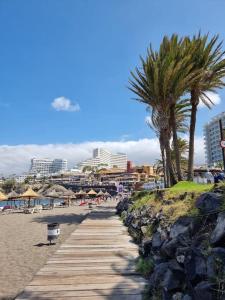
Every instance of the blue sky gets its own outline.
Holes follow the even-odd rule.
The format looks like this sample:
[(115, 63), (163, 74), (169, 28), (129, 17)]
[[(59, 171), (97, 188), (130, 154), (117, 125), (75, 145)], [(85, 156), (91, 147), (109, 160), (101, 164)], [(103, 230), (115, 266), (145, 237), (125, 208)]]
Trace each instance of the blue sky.
[[(221, 40), (225, 38), (224, 14), (225, 4), (223, 0), (180, 1), (144, 0), (60, 0), (0, 0), (0, 36), (1, 40), (0, 55), (0, 91), (1, 125), (0, 138), (1, 144), (13, 145), (18, 144), (73, 143), (98, 140), (105, 141), (109, 140), (113, 141), (125, 138), (138, 139), (153, 136), (145, 124), (144, 119), (146, 115), (145, 106), (131, 100), (133, 95), (127, 88), (129, 73), (139, 62), (139, 54), (144, 55), (147, 47), (150, 42), (157, 48), (163, 35), (176, 32), (180, 34), (194, 34), (200, 29), (204, 32), (219, 33)], [(51, 106), (52, 100), (62, 96), (80, 104), (80, 111), (76, 112), (56, 111)], [(200, 110), (197, 134), (202, 135), (202, 124), (211, 116), (225, 109), (222, 103), (210, 112), (206, 109)], [(221, 99), (225, 96), (225, 92), (220, 92)]]
[[(192, 35), (200, 30), (204, 33), (219, 34), (222, 41), (225, 37), (224, 15), (225, 9), (225, 0), (191, 0), (187, 1), (171, 0), (66, 0), (0, 0), (0, 104), (1, 116), (0, 145), (12, 146), (16, 145), (77, 144), (96, 141), (104, 142), (135, 141), (146, 139), (153, 139), (154, 135), (145, 124), (146, 111), (145, 106), (130, 99), (135, 96), (127, 89), (129, 74), (140, 62), (139, 56), (144, 55), (150, 43), (157, 49), (162, 38), (165, 34), (170, 35), (175, 32), (181, 35)], [(206, 108), (200, 109), (197, 127), (197, 136), (201, 137), (203, 124), (216, 114), (225, 110), (224, 100), (225, 92), (220, 90), (219, 95), (222, 102), (210, 111)], [(69, 99), (72, 105), (77, 105), (75, 109), (67, 103), (68, 111), (60, 111), (53, 108), (52, 102), (57, 99)], [(0, 157), (1, 161), (5, 161), (4, 169), (8, 169), (6, 160), (11, 161), (13, 156), (5, 156), (8, 152), (3, 147), (4, 156)], [(21, 160), (25, 160), (26, 155), (24, 153)], [(36, 154), (32, 152), (27, 158)]]

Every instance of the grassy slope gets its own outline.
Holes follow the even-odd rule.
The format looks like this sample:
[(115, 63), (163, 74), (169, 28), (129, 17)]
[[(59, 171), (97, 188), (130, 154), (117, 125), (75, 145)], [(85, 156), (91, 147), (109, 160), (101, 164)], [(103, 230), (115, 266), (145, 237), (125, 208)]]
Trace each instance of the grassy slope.
[[(195, 202), (197, 197), (202, 193), (210, 191), (214, 186), (211, 184), (199, 184), (191, 182), (183, 181), (168, 189), (165, 189), (164, 201), (158, 198), (156, 194), (152, 192), (144, 191), (136, 193), (133, 198), (135, 200), (133, 204), (132, 209), (138, 209), (145, 205), (150, 206), (152, 210), (156, 213), (162, 210), (164, 214), (168, 218), (168, 223), (172, 223), (178, 218), (182, 216), (189, 215), (196, 215), (198, 212), (195, 206)], [(184, 199), (181, 199), (183, 194), (185, 195)]]
[(183, 181), (178, 183), (169, 189), (172, 192), (206, 192), (213, 188), (213, 184), (199, 184), (192, 182), (187, 181)]

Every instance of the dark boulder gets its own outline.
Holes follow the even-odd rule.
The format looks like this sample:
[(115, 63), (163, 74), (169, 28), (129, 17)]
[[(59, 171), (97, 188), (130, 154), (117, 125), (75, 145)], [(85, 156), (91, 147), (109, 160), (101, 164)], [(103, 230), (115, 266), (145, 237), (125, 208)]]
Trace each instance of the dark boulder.
[(216, 193), (210, 192), (200, 195), (196, 201), (196, 206), (200, 211), (203, 214), (209, 214), (218, 211), (222, 203), (222, 196)]
[(140, 247), (140, 253), (143, 257), (147, 257), (151, 254), (152, 244), (152, 240), (150, 239), (148, 240), (143, 241)]
[(183, 298), (183, 293), (179, 292), (177, 292), (172, 296), (172, 300), (182, 300)]
[(163, 263), (156, 265), (153, 272), (150, 277), (149, 284), (151, 289), (158, 289), (162, 282), (163, 282), (165, 274), (168, 269), (168, 263), (166, 262), (164, 263)]
[(196, 286), (194, 290), (195, 292), (195, 299), (198, 300), (213, 300), (217, 299), (215, 294), (214, 289), (215, 288), (213, 284), (207, 281), (203, 281), (196, 285)]
[(210, 255), (208, 256), (207, 261), (207, 275), (209, 279), (214, 280), (218, 277), (218, 274), (224, 274), (225, 272), (225, 249), (223, 248), (217, 247), (219, 248), (213, 248)]
[(174, 238), (170, 240), (166, 240), (162, 245), (160, 251), (162, 254), (163, 255), (173, 258), (175, 258), (176, 254), (176, 252), (177, 248), (182, 247), (186, 247), (191, 244), (191, 242), (190, 238), (188, 234), (184, 235), (186, 234), (181, 235), (180, 233), (180, 235), (175, 238)]
[(174, 238), (181, 234), (187, 233), (192, 234), (198, 225), (198, 219), (191, 217), (181, 217), (183, 218), (179, 218), (171, 227), (170, 232), (170, 238)]
[(125, 220), (124, 221), (125, 226), (127, 226), (127, 227), (134, 221), (134, 217), (132, 213), (127, 213), (127, 216)]
[(185, 272), (187, 275), (188, 280), (195, 284), (205, 279), (207, 275), (207, 271), (206, 262), (205, 258), (197, 248), (192, 249), (190, 248), (189, 252), (186, 253), (185, 261), (184, 262)]
[(193, 300), (193, 299), (189, 294), (188, 296), (187, 294), (183, 296), (182, 300)]
[(119, 202), (116, 207), (116, 210), (119, 215), (125, 210), (128, 210), (129, 206), (129, 198), (124, 198), (123, 200), (119, 201)]
[(220, 245), (224, 245), (225, 241), (225, 214), (224, 212), (219, 214), (217, 218), (217, 222), (216, 226), (211, 235), (210, 241), (211, 243), (212, 244), (216, 246)]
[(181, 278), (169, 269), (168, 268), (164, 274), (162, 284), (161, 282), (160, 286), (167, 291), (177, 290), (181, 285)]
[(177, 259), (173, 259), (168, 262), (168, 266), (171, 271), (176, 273), (180, 275), (179, 276), (183, 277), (184, 273), (184, 268), (175, 260)]
[(158, 250), (161, 246), (163, 242), (163, 240), (161, 238), (161, 234), (158, 232), (157, 232), (153, 234), (152, 241), (152, 246), (153, 250)]

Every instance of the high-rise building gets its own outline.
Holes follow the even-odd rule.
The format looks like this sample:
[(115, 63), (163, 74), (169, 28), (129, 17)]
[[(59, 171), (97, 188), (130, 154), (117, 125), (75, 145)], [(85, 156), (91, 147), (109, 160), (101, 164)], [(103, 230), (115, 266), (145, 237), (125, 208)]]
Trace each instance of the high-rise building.
[(42, 176), (47, 176), (51, 174), (62, 172), (67, 170), (67, 160), (63, 159), (42, 159), (32, 158), (31, 161), (30, 174), (38, 174)]
[(220, 145), (221, 139), (220, 131), (219, 120), (222, 120), (222, 127), (224, 130), (225, 126), (225, 112), (222, 112), (222, 113), (216, 116), (209, 122), (204, 126), (204, 136), (205, 150), (206, 160), (209, 167), (215, 166), (217, 164), (222, 162), (223, 160), (222, 153), (222, 149)]
[(98, 167), (103, 167), (110, 168), (115, 167), (126, 170), (125, 169), (127, 168), (127, 155), (122, 153), (113, 154), (109, 151), (105, 149), (101, 148), (97, 148), (93, 150), (93, 158), (88, 159), (80, 163), (79, 166), (81, 169), (85, 167), (85, 166)]

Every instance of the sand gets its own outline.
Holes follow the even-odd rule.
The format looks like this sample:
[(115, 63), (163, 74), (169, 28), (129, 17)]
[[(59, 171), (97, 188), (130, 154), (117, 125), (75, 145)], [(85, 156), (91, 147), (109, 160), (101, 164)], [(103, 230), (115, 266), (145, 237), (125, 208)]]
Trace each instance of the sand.
[[(24, 288), (30, 281), (34, 275), (59, 246), (70, 234), (82, 220), (88, 212), (87, 207), (72, 206), (67, 208), (54, 208), (54, 210), (46, 210), (40, 213), (30, 214), (16, 213), (5, 215), (0, 215), (0, 299), (14, 299)], [(50, 246), (47, 245), (47, 223), (51, 223), (56, 222), (60, 223), (61, 233), (56, 245)]]

